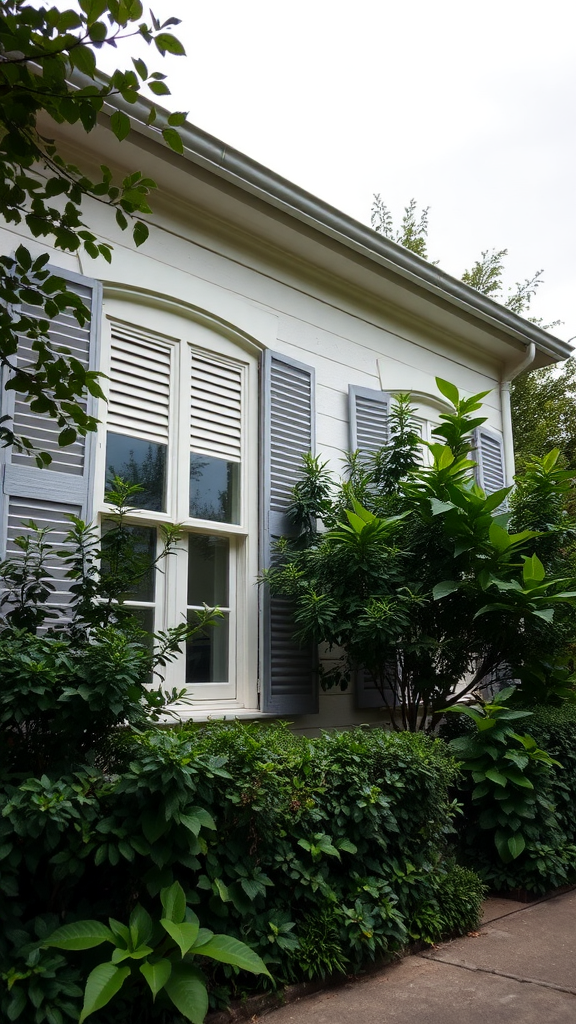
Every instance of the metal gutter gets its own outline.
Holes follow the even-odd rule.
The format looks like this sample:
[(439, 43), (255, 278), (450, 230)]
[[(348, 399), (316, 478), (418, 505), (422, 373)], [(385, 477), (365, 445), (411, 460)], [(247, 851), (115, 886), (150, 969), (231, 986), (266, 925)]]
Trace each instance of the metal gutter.
[[(359, 253), (414, 285), (504, 331), (526, 347), (531, 343), (554, 360), (564, 360), (574, 352), (571, 346), (514, 313), (498, 303), (338, 210), (207, 133), (187, 122), (178, 130), (184, 146), (183, 158), (211, 171), (238, 187)], [(166, 124), (169, 113), (142, 97), (135, 103), (129, 103), (117, 96), (104, 107), (109, 114), (116, 109), (124, 111), (130, 118), (133, 129), (165, 146), (158, 131)], [(75, 71), (71, 83), (81, 88), (95, 83)], [(154, 128), (146, 124), (152, 106), (156, 106), (157, 116)]]

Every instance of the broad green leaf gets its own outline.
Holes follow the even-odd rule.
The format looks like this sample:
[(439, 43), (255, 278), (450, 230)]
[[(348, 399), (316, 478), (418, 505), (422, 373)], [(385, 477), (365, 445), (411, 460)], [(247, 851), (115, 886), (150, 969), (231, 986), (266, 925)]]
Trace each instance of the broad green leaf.
[(125, 979), (130, 975), (130, 967), (117, 967), (110, 963), (104, 963), (96, 967), (88, 976), (85, 990), (83, 1007), (79, 1020), (80, 1024), (90, 1015), (105, 1006), (121, 988)]
[(356, 534), (361, 534), (367, 524), (365, 520), (364, 520), (354, 512), (352, 512), (349, 510), (345, 510), (349, 522), (353, 529)]
[(155, 43), (161, 54), (167, 52), (173, 55), (185, 55), (186, 51), (182, 43), (174, 36), (168, 33), (159, 33), (155, 38)]
[(179, 133), (174, 127), (166, 127), (162, 129), (162, 136), (171, 149), (179, 154), (182, 154), (184, 150), (183, 143)]
[(535, 789), (532, 783), (520, 770), (516, 770), (512, 768), (506, 770), (506, 775), (509, 780), (520, 787), (528, 789)]
[(146, 962), (140, 966), (140, 971), (149, 985), (153, 995), (153, 1000), (155, 1000), (157, 993), (166, 985), (171, 973), (172, 965), (168, 959), (162, 959), (154, 963)]
[(164, 989), (173, 1003), (182, 1015), (193, 1024), (202, 1024), (208, 1011), (208, 998), (205, 981), (200, 971), (191, 965), (175, 963), (172, 967), (170, 976), (164, 985)]
[(179, 127), (185, 123), (187, 116), (187, 112), (175, 112), (170, 114), (168, 118), (168, 125), (175, 127)]
[(459, 586), (459, 583), (455, 581), (444, 581), (435, 585), (432, 592), (433, 594), (433, 599), (436, 601), (458, 590)]
[(493, 546), (499, 551), (504, 552), (510, 545), (510, 536), (507, 531), (494, 522), (493, 522), (489, 529), (489, 539)]
[(435, 378), (438, 389), (443, 396), (447, 398), (452, 405), (457, 406), (460, 399), (458, 388), (453, 384), (442, 379), (442, 378), (437, 377)]
[(498, 785), (506, 787), (508, 779), (494, 768), (488, 768), (485, 773), (486, 777)]
[(353, 854), (357, 854), (357, 847), (348, 838), (344, 838), (339, 840), (337, 845), (340, 850)]
[(257, 953), (244, 943), (230, 936), (217, 934), (210, 941), (200, 946), (193, 947), (194, 954), (206, 956), (224, 963), (230, 964), (253, 973), (270, 975), (266, 966)]
[(186, 900), (184, 892), (180, 883), (176, 881), (171, 886), (162, 889), (160, 895), (162, 906), (164, 910), (164, 918), (175, 923), (180, 923), (184, 920), (186, 909)]
[(138, 903), (130, 915), (129, 923), (129, 927), (132, 944), (134, 949), (147, 943), (152, 936), (153, 928), (153, 923), (151, 918), (147, 911)]
[(377, 517), (367, 509), (356, 499), (352, 497), (352, 503), (354, 512), (366, 523), (370, 523), (375, 521)]
[(545, 570), (543, 565), (538, 556), (534, 554), (530, 557), (524, 556), (523, 577), (524, 581), (528, 582), (532, 580), (540, 581), (545, 578)]
[(99, 921), (85, 920), (62, 926), (54, 932), (44, 941), (44, 945), (66, 950), (82, 950), (95, 947), (106, 941), (114, 943), (114, 936), (111, 930)]
[(444, 502), (439, 499), (435, 498), (431, 498), (430, 503), (433, 515), (435, 516), (451, 510), (454, 508), (454, 504), (450, 502)]
[(486, 499), (484, 503), (484, 512), (491, 512), (500, 506), (510, 492), (511, 488), (507, 487), (506, 488), (502, 488), (490, 494)]
[(179, 947), (183, 956), (191, 949), (198, 936), (199, 930), (199, 923), (197, 918), (195, 922), (176, 923), (163, 917), (160, 922), (165, 930)]
[(146, 241), (149, 235), (149, 229), (147, 225), (141, 221), (137, 221), (133, 228), (133, 237), (135, 245), (138, 247)]
[(130, 119), (127, 114), (122, 111), (118, 110), (112, 114), (110, 121), (110, 125), (115, 136), (121, 141), (129, 134), (131, 126)]
[(521, 834), (515, 834), (508, 839), (508, 849), (511, 855), (512, 859), (516, 859), (521, 854), (525, 848), (525, 840)]

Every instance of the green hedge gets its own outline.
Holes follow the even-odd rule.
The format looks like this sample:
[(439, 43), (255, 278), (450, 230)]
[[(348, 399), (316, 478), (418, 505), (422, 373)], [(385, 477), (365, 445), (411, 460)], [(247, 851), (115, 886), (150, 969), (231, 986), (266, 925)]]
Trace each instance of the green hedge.
[[(475, 928), (484, 889), (476, 875), (455, 865), (445, 856), (455, 814), (449, 794), (458, 770), (443, 741), (374, 729), (324, 734), (315, 740), (296, 737), (286, 727), (235, 724), (161, 730), (123, 736), (106, 771), (86, 767), (69, 776), (5, 780), (1, 791), (0, 846), (0, 915), (5, 923), (0, 938), (0, 970), (13, 986), (3, 994), (2, 1013), (25, 1024), (77, 1020), (80, 987), (94, 961), (92, 951), (61, 956), (37, 950), (41, 939), (60, 923), (85, 918), (125, 920), (137, 900), (155, 913), (160, 889), (178, 878), (204, 927), (243, 939), (264, 957), (277, 984), (343, 971), (354, 972), (384, 951), (398, 949), (414, 938), (433, 943), (443, 935)], [(175, 1020), (158, 999), (154, 1007), (122, 992), (111, 1009), (98, 1012), (92, 1019), (101, 1024)], [(267, 982), (222, 966), (208, 966), (213, 1006)]]
[[(471, 805), (467, 794), (458, 794), (464, 801), (464, 822), (460, 829), (461, 843), (461, 859), (478, 873), (495, 891), (525, 890), (529, 893), (540, 894), (576, 882), (576, 705), (565, 703), (558, 707), (529, 707), (531, 716), (523, 720), (519, 730), (532, 736), (538, 745), (563, 766), (549, 769), (544, 786), (538, 791), (534, 816), (526, 823), (527, 846), (523, 853), (509, 864), (503, 864), (497, 853), (491, 832), (482, 829), (477, 810)], [(470, 733), (470, 720), (454, 715), (443, 733), (447, 738)]]

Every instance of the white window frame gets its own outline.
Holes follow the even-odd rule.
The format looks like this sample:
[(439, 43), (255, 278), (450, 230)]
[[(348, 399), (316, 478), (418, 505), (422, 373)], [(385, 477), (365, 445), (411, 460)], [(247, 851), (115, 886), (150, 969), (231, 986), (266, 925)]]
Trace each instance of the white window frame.
[[(109, 373), (113, 321), (150, 335), (155, 343), (169, 348), (171, 355), (171, 387), (170, 392), (166, 512), (131, 509), (127, 522), (160, 527), (164, 523), (180, 523), (184, 532), (228, 537), (230, 541), (230, 580), (229, 654), (231, 674), (227, 683), (196, 684), (187, 687), (186, 702), (181, 702), (175, 709), (182, 719), (257, 709), (258, 635), (258, 598), (256, 582), (258, 571), (258, 349), (246, 340), (217, 328), (206, 318), (192, 318), (187, 311), (168, 311), (121, 298), (107, 298), (104, 304), (102, 333), (103, 371)], [(240, 523), (232, 524), (190, 518), (189, 513), (190, 369), (193, 350), (240, 367), (242, 371), (242, 422)], [(175, 554), (168, 556), (156, 578), (156, 607), (155, 630), (165, 629), (185, 620), (187, 600), (187, 545), (184, 539)], [(114, 511), (103, 499), (106, 470), (106, 405), (102, 402), (99, 411), (100, 424), (97, 448), (95, 509), (102, 519)], [(166, 667), (164, 686), (183, 690), (185, 684), (185, 651)]]

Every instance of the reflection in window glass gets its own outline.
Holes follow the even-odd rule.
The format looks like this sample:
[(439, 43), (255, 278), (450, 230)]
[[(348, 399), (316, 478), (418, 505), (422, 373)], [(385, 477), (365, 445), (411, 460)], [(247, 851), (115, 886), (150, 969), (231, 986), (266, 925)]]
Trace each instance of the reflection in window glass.
[(153, 563), (156, 558), (156, 529), (152, 527), (145, 527), (123, 524), (121, 531), (112, 520), (104, 520), (102, 524), (101, 552), (102, 582), (106, 584), (106, 577), (110, 577), (110, 584), (116, 589), (118, 585), (127, 587), (118, 599), (122, 601), (155, 602), (155, 570)]
[(193, 624), (195, 620), (195, 609), (200, 609), (205, 605), (212, 607), (218, 605), (223, 614), (216, 622), (215, 626), (187, 642), (187, 683), (227, 682), (228, 678), (229, 650), (229, 605), (228, 588), (229, 566), (229, 538), (213, 536), (190, 534), (188, 538), (188, 621)]
[(109, 432), (107, 436), (106, 469), (106, 490), (111, 489), (114, 476), (120, 477), (125, 483), (141, 485), (142, 489), (129, 503), (133, 507), (162, 512), (166, 511), (166, 466), (167, 446), (142, 439), (126, 436)]
[(188, 566), (188, 606), (201, 607), (205, 604), (209, 606), (228, 606), (228, 574), (229, 542), (228, 538), (195, 534), (190, 534), (188, 540), (189, 557)]
[(190, 494), (189, 513), (191, 517), (220, 522), (239, 523), (240, 464), (211, 456), (190, 453)]
[[(217, 624), (202, 635), (198, 635), (188, 642), (186, 646), (186, 680), (188, 684), (195, 683), (228, 682), (228, 640), (229, 624), (228, 615), (224, 614), (223, 618), (217, 620)], [(188, 618), (191, 625), (195, 620), (195, 612), (189, 612)]]

